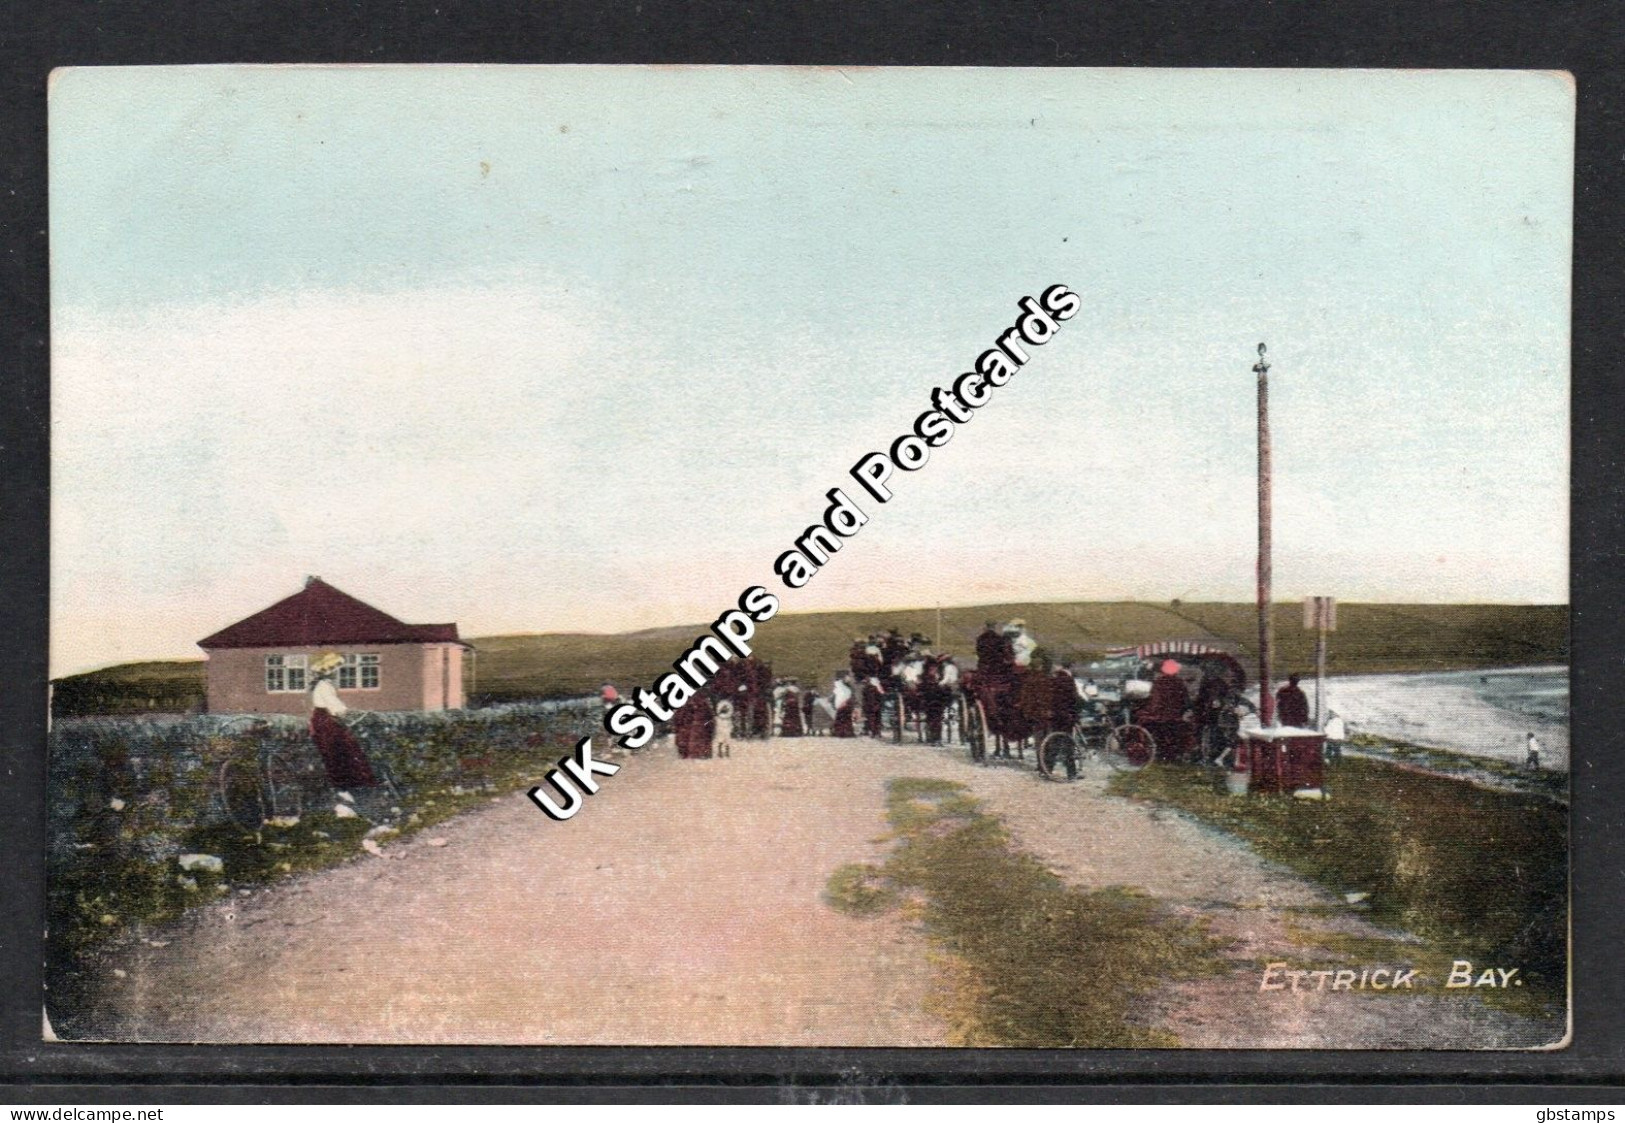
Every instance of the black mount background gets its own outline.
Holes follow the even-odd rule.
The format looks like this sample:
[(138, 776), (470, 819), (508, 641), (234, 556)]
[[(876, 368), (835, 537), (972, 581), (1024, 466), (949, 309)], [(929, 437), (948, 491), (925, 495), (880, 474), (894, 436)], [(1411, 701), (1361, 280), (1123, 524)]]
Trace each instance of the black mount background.
[[(35, 1102), (360, 1102), (381, 1097), (422, 1102), (560, 1100), (1012, 1101), (1525, 1102), (1557, 1105), (1614, 1101), (1625, 1071), (1625, 961), (1620, 954), (1625, 893), (1625, 788), (1621, 788), (1622, 578), (1619, 345), (1625, 324), (1625, 136), (1624, 9), (1603, 1), (1539, 3), (1345, 0), (1335, 5), (1150, 0), (1073, 6), (958, 0), (837, 5), (589, 0), (263, 2), (20, 0), (0, 15), (0, 87), (4, 92), (0, 265), (5, 406), (0, 411), (0, 525), (4, 531), (0, 716), (0, 852), (8, 858), (0, 916), (0, 1077)], [(1572, 606), (1574, 1041), (1552, 1053), (1388, 1052), (1031, 1052), (1023, 1051), (46, 1045), (40, 1041), (44, 725), (49, 468), (48, 295), (46, 220), (46, 74), (57, 65), (306, 62), (706, 63), (888, 65), (1340, 67), (1568, 69), (1578, 82), (1573, 347)], [(514, 979), (516, 992), (546, 986), (568, 1004), (567, 981)]]

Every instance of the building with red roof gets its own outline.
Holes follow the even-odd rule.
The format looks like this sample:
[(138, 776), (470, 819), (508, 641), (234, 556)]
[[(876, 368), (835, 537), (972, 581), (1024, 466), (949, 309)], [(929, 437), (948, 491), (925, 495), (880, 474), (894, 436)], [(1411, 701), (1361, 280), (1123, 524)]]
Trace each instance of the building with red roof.
[(312, 576), (300, 591), (199, 641), (206, 654), (208, 710), (212, 713), (306, 713), (310, 666), (315, 656), (332, 653), (344, 660), (333, 675), (341, 699), (353, 709), (390, 711), (455, 709), (464, 706), (463, 657), (469, 645), (460, 640), (456, 624), (407, 624)]

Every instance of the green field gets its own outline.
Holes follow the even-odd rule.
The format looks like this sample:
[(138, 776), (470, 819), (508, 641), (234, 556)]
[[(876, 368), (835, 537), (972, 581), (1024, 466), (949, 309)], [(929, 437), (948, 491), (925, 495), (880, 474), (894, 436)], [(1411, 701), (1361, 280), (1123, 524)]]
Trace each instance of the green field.
[[(916, 630), (939, 640), (938, 648), (968, 658), (984, 620), (1023, 618), (1039, 643), (1059, 657), (1092, 657), (1107, 648), (1170, 639), (1202, 640), (1229, 646), (1252, 668), (1257, 646), (1255, 607), (1237, 603), (1062, 602), (942, 608), (942, 637), (936, 637), (937, 610), (928, 608), (781, 615), (760, 626), (753, 645), (778, 673), (823, 685), (842, 666), (854, 636), (895, 626), (906, 635)], [(1337, 630), (1330, 638), (1328, 668), (1333, 673), (1428, 671), (1568, 662), (1568, 610), (1566, 606), (1341, 604)], [(467, 686), (474, 701), (495, 702), (585, 694), (607, 681), (624, 688), (653, 683), (705, 627), (697, 624), (610, 635), (554, 634), (492, 636), (472, 640), (479, 654), (467, 673)], [(202, 704), (203, 664), (197, 661), (128, 664), (57, 681), (54, 707), (59, 715), (196, 709)], [(1303, 629), (1300, 603), (1276, 606), (1276, 673), (1312, 669), (1313, 635)]]
[(204, 663), (199, 660), (130, 663), (56, 680), (52, 684), (52, 711), (55, 716), (72, 716), (84, 714), (126, 714), (148, 712), (184, 712), (201, 709), (204, 693)]

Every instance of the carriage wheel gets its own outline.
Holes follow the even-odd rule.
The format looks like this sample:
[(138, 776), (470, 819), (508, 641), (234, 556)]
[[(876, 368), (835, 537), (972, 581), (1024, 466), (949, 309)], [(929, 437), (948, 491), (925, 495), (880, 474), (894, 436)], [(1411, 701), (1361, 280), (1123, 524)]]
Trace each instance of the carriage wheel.
[(974, 698), (965, 700), (965, 740), (969, 747), (972, 762), (979, 764), (985, 762), (987, 745), (987, 725), (985, 712), (979, 700)]
[(1047, 735), (1039, 745), (1036, 753), (1039, 771), (1047, 778), (1053, 781), (1060, 781), (1072, 779), (1067, 769), (1068, 758), (1075, 752), (1075, 743), (1070, 735), (1064, 732), (1057, 731)]
[(271, 753), (266, 760), (265, 770), (266, 818), (299, 818), (302, 812), (303, 792), (306, 778), (303, 769), (281, 753)]
[(219, 775), (219, 792), (224, 810), (231, 821), (246, 831), (259, 831), (266, 819), (265, 801), (257, 769), (244, 762), (228, 760), (222, 764)]
[(1131, 723), (1120, 726), (1112, 732), (1106, 743), (1106, 759), (1114, 768), (1138, 771), (1153, 763), (1156, 753), (1156, 744), (1150, 732), (1140, 726)]

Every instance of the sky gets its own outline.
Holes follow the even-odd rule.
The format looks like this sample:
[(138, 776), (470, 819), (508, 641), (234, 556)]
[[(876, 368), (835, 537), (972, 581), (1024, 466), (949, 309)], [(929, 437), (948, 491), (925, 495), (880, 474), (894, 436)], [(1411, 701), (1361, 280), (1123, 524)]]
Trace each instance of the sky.
[[(463, 634), (618, 630), (711, 620), (753, 583), (775, 589), (786, 611), (1069, 599), (1242, 600), (1253, 598), (1256, 344), (1268, 342), (1275, 470), (1275, 589), (1278, 599), (1566, 603), (1573, 86), (1567, 75), (1529, 72), (1243, 71), (364, 66), (76, 68), (54, 74), (49, 99), (53, 343), (52, 675), (137, 659), (198, 657), (196, 640), (297, 590), (311, 573), (409, 622), (458, 622)], [(801, 590), (778, 585), (771, 563), (823, 509), (861, 455), (885, 447), (1019, 315), (1018, 301), (1060, 282), (1083, 296), (1083, 309), (921, 469), (891, 480), (896, 496)]]

